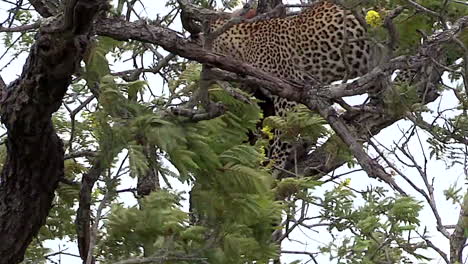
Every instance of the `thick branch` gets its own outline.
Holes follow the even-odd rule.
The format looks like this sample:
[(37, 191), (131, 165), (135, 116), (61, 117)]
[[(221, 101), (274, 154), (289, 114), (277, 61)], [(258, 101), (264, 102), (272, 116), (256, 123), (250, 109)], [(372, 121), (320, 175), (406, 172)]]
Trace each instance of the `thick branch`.
[(0, 26), (0, 32), (24, 32), (39, 28), (40, 24), (39, 22), (36, 22), (32, 24), (23, 25), (15, 27), (4, 27)]
[(47, 1), (41, 0), (29, 0), (29, 1), (34, 8), (41, 16), (46, 18), (54, 15), (57, 14), (59, 7), (59, 1), (57, 0), (45, 0)]
[[(99, 177), (103, 172), (105, 168), (100, 160), (96, 160), (90, 170), (83, 176), (80, 190), (79, 199), (79, 207), (77, 211), (75, 223), (76, 227), (78, 244), (79, 252), (83, 262), (86, 262), (88, 257), (91, 228), (91, 208), (92, 190), (96, 181), (100, 178)], [(94, 260), (90, 260), (94, 262)]]
[(339, 117), (330, 104), (326, 104), (324, 101), (319, 99), (312, 102), (307, 106), (311, 107), (314, 106), (322, 117), (327, 120), (330, 125), (348, 147), (350, 151), (362, 167), (369, 177), (377, 178), (385, 182), (400, 193), (406, 195), (406, 194), (396, 183), (390, 174), (386, 173), (383, 167), (376, 161), (370, 158), (368, 154), (363, 149), (362, 143), (356, 133)]
[(453, 232), (450, 237), (450, 263), (463, 263), (463, 249), (465, 248), (467, 239), (466, 235), (467, 221), (467, 216), (468, 198), (468, 194), (465, 195), (463, 202), (461, 206), (458, 221)]

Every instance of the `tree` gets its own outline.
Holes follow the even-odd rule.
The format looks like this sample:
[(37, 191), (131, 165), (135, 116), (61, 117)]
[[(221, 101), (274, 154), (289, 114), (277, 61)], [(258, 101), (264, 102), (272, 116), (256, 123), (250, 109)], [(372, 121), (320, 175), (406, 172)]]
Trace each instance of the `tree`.
[[(56, 256), (74, 255), (84, 263), (267, 263), (281, 255), (314, 262), (328, 258), (337, 263), (394, 263), (440, 259), (448, 263), (462, 263), (466, 236), (466, 189), (462, 183), (467, 176), (467, 149), (468, 3), (459, 0), (348, 1), (341, 2), (358, 16), (365, 10), (369, 38), (386, 52), (386, 61), (354, 81), (336, 84), (293, 83), (204, 48), (196, 35), (204, 30), (200, 23), (219, 15), (212, 1), (165, 1), (165, 15), (154, 16), (144, 2), (118, 0), (113, 6), (105, 1), (73, 0), (64, 2), (31, 0), (14, 3), (4, 2), (9, 11), (0, 28), (10, 61), (2, 59), (2, 75), (23, 54), (27, 54), (22, 75), (7, 85), (0, 77), (2, 121), (6, 130), (1, 154), (5, 157), (0, 182), (0, 263), (54, 263)], [(253, 134), (271, 136), (270, 128), (285, 130), (293, 138), (308, 139), (307, 148), (297, 153), (284, 175), (275, 180), (262, 152), (269, 141), (261, 137), (251, 143)], [(285, 117), (267, 117), (262, 101), (251, 94), (251, 87), (260, 87), (271, 93), (304, 104)], [(306, 240), (300, 232), (320, 232), (335, 239), (315, 247), (315, 252), (288, 249), (288, 240)], [(77, 254), (64, 250), (52, 252), (44, 243), (54, 239), (68, 241), (79, 249)], [(258, 7), (267, 17), (278, 1), (259, 0)], [(380, 98), (356, 103), (345, 102), (342, 98), (365, 94)], [(461, 179), (432, 174), (433, 169), (441, 164)], [(455, 220), (441, 210), (449, 202), (455, 204), (459, 214)], [(240, 1), (224, 1), (219, 7), (233, 9)], [(136, 197), (134, 206), (129, 206), (129, 193)], [(337, 112), (331, 102), (337, 102), (344, 110)], [(391, 128), (390, 140), (380, 137)], [(178, 24), (180, 11), (186, 33)], [(183, 194), (180, 187), (183, 183), (190, 192)], [(442, 181), (448, 182), (447, 188), (436, 185)], [(363, 172), (369, 177), (359, 181)], [(280, 249), (274, 239), (284, 244)]]

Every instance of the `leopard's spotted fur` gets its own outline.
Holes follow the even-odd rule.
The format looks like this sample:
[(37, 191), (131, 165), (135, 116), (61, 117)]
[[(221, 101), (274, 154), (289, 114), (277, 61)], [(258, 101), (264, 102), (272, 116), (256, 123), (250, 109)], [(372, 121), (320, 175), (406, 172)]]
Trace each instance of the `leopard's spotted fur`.
[[(323, 83), (328, 83), (348, 77), (353, 78), (366, 73), (369, 69), (370, 59), (370, 45), (365, 39), (365, 29), (351, 12), (335, 4), (325, 1), (320, 1), (297, 15), (234, 25), (214, 40), (213, 45), (213, 51), (241, 60), (279, 77), (298, 82), (305, 82), (313, 80)], [(275, 161), (277, 166), (284, 167), (291, 150), (292, 145), (277, 138), (270, 145), (269, 157)], [(286, 101), (285, 99), (273, 96), (275, 115), (282, 116), (296, 103)], [(227, 21), (221, 19), (211, 23), (211, 31), (220, 27)]]

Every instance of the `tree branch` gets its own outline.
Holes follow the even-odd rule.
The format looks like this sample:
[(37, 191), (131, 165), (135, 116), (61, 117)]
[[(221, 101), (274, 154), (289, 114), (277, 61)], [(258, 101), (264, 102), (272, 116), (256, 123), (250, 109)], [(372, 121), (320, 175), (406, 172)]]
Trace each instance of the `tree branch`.
[(57, 0), (29, 0), (29, 1), (34, 8), (41, 16), (46, 18), (49, 17), (56, 15), (59, 9), (59, 1)]
[(402, 188), (398, 186), (390, 174), (388, 174), (378, 162), (370, 158), (364, 151), (360, 139), (355, 132), (351, 130), (337, 114), (331, 105), (319, 99), (308, 105), (310, 107), (315, 106), (320, 115), (327, 120), (330, 125), (348, 147), (351, 152), (369, 177), (381, 179), (401, 194), (406, 195)]
[(88, 257), (90, 245), (89, 245), (91, 238), (91, 206), (92, 190), (96, 181), (97, 181), (106, 168), (103, 166), (102, 162), (97, 159), (96, 160), (91, 168), (87, 173), (83, 175), (80, 191), (79, 198), (79, 206), (76, 215), (75, 225), (76, 225), (77, 236), (79, 252), (83, 262), (86, 262)]
[(32, 24), (23, 25), (15, 27), (4, 27), (0, 26), (0, 32), (23, 32), (28, 31), (39, 28), (40, 24), (40, 22), (36, 22)]

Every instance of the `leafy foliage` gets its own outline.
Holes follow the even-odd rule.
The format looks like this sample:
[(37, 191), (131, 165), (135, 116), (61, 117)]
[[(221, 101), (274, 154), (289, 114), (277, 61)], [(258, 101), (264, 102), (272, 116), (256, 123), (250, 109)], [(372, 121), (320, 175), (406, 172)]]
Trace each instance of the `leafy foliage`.
[(422, 246), (419, 242), (409, 242), (405, 237), (409, 231), (415, 231), (419, 223), (418, 214), (422, 207), (420, 203), (411, 197), (385, 197), (385, 191), (380, 188), (370, 189), (361, 195), (365, 202), (363, 206), (354, 206), (355, 194), (344, 183), (325, 193), (322, 203), (323, 207), (321, 214), (323, 221), (330, 222), (329, 231), (337, 230), (341, 232), (350, 231), (351, 236), (343, 238), (341, 244), (333, 243), (321, 249), (330, 253), (331, 259), (335, 259), (340, 263), (376, 263), (387, 262), (398, 263), (410, 261), (403, 253), (407, 253), (419, 259), (427, 261), (431, 260), (415, 251)]
[(293, 142), (299, 138), (299, 137), (312, 143), (316, 143), (321, 138), (328, 136), (329, 132), (325, 125), (326, 122), (318, 115), (310, 111), (303, 105), (299, 105), (287, 113), (286, 117), (274, 116), (269, 116), (263, 120), (263, 126), (272, 129), (281, 131), (281, 140)]
[[(300, 105), (284, 117), (271, 116), (264, 119), (257, 100), (234, 86), (229, 91), (217, 84), (210, 86), (209, 95), (212, 102), (222, 104), (227, 112), (213, 119), (195, 122), (188, 117), (176, 115), (171, 111), (171, 107), (184, 108), (199, 90), (201, 65), (178, 58), (172, 60), (159, 70), (165, 91), (153, 93), (157, 88), (151, 78), (138, 72), (115, 74), (115, 63), (128, 59), (134, 68), (155, 69), (166, 53), (156, 45), (134, 41), (117, 41), (107, 37), (97, 37), (93, 45), (86, 53), (84, 64), (65, 97), (64, 106), (53, 118), (56, 130), (63, 139), (66, 152), (74, 157), (66, 159), (64, 181), (72, 184), (60, 184), (47, 222), (30, 246), (25, 257), (25, 263), (44, 263), (51, 252), (43, 243), (55, 239), (76, 242), (75, 217), (81, 179), (99, 161), (105, 169), (93, 190), (91, 199), (93, 214), (101, 201), (106, 199), (111, 209), (103, 208), (103, 219), (95, 219), (100, 225), (95, 253), (101, 263), (112, 263), (118, 260), (145, 256), (158, 257), (166, 263), (267, 263), (278, 255), (278, 245), (272, 242), (271, 234), (274, 230), (287, 228), (300, 213), (300, 206), (318, 208), (311, 218), (318, 219), (336, 239), (319, 250), (337, 263), (409, 263), (413, 258), (427, 263), (430, 259), (426, 255), (427, 242), (409, 235), (419, 232), (421, 204), (415, 198), (395, 195), (380, 188), (370, 187), (364, 191), (354, 190), (348, 180), (338, 182), (334, 174), (328, 182), (309, 177), (274, 179), (269, 169), (262, 166), (265, 158), (262, 148), (281, 131), (281, 139), (287, 141), (306, 140), (312, 144), (312, 150), (323, 146), (330, 159), (347, 160), (349, 168), (355, 166), (354, 158), (344, 143), (331, 132), (324, 119)], [(425, 36), (443, 28), (438, 16), (430, 15), (402, 0), (375, 0), (363, 1), (348, 0), (343, 2), (346, 6), (363, 8), (368, 11), (369, 37), (379, 45), (389, 42), (389, 35), (382, 23), (391, 10), (400, 5), (406, 9), (393, 21), (398, 32), (398, 44), (395, 54), (410, 55), (419, 48)], [(428, 140), (431, 150), (428, 160), (445, 158), (453, 166), (464, 163), (466, 157), (461, 154), (459, 145), (451, 146), (449, 142), (459, 143), (468, 134), (467, 102), (464, 87), (453, 89), (458, 100), (455, 114), (446, 118), (440, 127), (434, 120)], [(417, 90), (409, 83), (402, 83), (385, 94), (385, 102), (392, 114), (401, 115), (409, 112), (419, 116), (432, 113), (424, 106), (417, 104)], [(165, 182), (149, 195), (137, 199), (138, 205), (130, 206), (119, 195), (130, 190), (119, 190), (126, 182), (141, 179), (152, 171)], [(449, 23), (468, 13), (468, 9), (440, 0), (414, 0), (420, 5), (442, 15)], [(2, 34), (3, 45), (9, 49), (13, 59), (26, 52), (34, 41), (34, 32), (14, 33)], [(453, 81), (460, 80), (466, 63), (459, 62), (465, 52), (459, 43), (445, 44), (447, 62), (453, 70), (448, 77)], [(444, 193), (447, 200), (458, 205), (464, 205), (468, 200), (463, 188), (454, 183)], [(194, 0), (193, 4), (208, 8), (233, 9), (242, 2), (237, 0), (222, 1)], [(114, 16), (132, 16), (133, 2), (118, 0), (111, 11)], [(37, 18), (29, 11), (18, 7), (13, 20), (18, 25), (32, 24)], [(184, 209), (184, 193), (176, 191), (170, 183), (190, 185), (190, 211)], [(177, 11), (147, 22), (164, 27), (172, 26)], [(267, 138), (249, 145), (248, 133), (263, 131)], [(177, 10), (177, 0), (168, 0), (165, 6)], [(458, 36), (461, 43), (468, 43), (467, 30)], [(0, 147), (0, 158), (5, 159), (5, 144)], [(288, 224), (278, 227), (284, 214)], [(318, 195), (327, 183), (332, 187)], [(203, 110), (203, 105), (197, 104), (193, 110)], [(248, 99), (240, 101), (235, 95)], [(82, 152), (89, 154), (73, 156)], [(261, 122), (264, 128), (256, 127)], [(153, 61), (145, 59), (152, 56)], [(82, 105), (89, 98), (89, 103)]]

